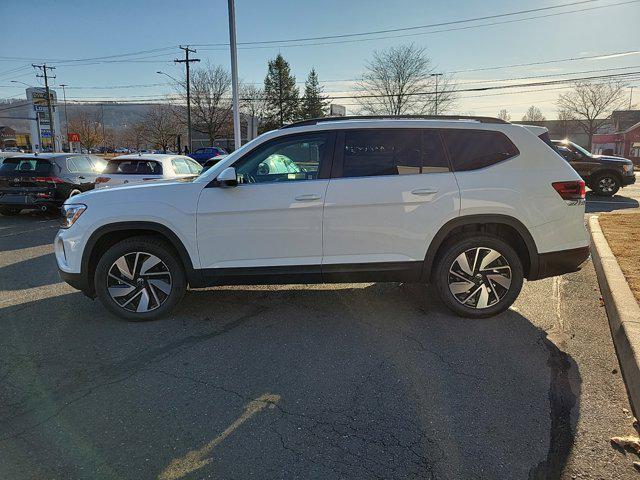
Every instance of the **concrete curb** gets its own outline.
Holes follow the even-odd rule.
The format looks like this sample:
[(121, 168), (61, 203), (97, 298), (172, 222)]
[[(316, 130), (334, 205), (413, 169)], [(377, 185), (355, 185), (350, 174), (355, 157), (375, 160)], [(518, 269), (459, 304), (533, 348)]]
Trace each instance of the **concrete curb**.
[(636, 415), (640, 418), (640, 308), (617, 262), (601, 229), (597, 216), (591, 216), (589, 222), (592, 242), (591, 249), (593, 260), (606, 310), (613, 340), (629, 395), (632, 407)]

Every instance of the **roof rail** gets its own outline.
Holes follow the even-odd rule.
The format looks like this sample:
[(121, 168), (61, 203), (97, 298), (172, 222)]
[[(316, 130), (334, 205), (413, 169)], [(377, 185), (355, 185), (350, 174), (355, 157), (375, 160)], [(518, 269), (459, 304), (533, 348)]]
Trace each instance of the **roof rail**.
[(506, 124), (510, 122), (498, 118), (482, 116), (445, 115), (402, 115), (398, 116), (388, 115), (377, 115), (373, 116), (352, 116), (324, 117), (311, 119), (295, 122), (282, 126), (281, 129), (312, 125), (326, 122), (352, 120), (412, 120), (416, 119), (421, 120), (473, 120), (481, 123), (496, 124)]

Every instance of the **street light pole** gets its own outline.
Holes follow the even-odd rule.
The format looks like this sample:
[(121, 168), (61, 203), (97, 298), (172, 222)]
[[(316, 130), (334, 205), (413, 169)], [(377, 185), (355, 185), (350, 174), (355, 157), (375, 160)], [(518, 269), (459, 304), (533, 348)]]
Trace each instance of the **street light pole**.
[(233, 115), (234, 135), (234, 146), (236, 150), (240, 148), (241, 144), (241, 130), (239, 112), (238, 78), (237, 61), (236, 27), (235, 22), (235, 11), (234, 0), (228, 0), (229, 29), (232, 79)]
[(66, 84), (60, 84), (63, 90), (64, 107), (65, 123), (65, 132), (69, 146), (70, 152), (72, 149), (68, 137), (69, 132), (68, 131), (68, 120), (67, 109), (66, 92), (65, 87), (69, 85)]

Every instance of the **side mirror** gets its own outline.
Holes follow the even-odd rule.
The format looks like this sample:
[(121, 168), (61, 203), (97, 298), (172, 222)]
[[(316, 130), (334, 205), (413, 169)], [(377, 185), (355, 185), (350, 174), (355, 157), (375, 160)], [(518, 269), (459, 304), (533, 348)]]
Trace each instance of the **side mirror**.
[(234, 187), (238, 185), (237, 176), (236, 171), (234, 167), (227, 167), (218, 175), (217, 179), (218, 186), (223, 187)]

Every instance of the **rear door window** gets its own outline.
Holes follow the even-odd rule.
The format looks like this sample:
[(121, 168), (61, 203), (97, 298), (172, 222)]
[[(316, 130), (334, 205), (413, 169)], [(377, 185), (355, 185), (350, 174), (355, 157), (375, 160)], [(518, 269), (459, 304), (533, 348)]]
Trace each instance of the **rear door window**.
[(454, 171), (468, 171), (487, 167), (506, 160), (519, 154), (518, 148), (502, 133), (494, 131), (474, 130), (445, 130), (443, 133), (449, 152)]
[(450, 171), (439, 134), (436, 130), (403, 129), (383, 130), (345, 130), (345, 142), (343, 160), (343, 177), (358, 177), (388, 175), (401, 175), (445, 172)]

